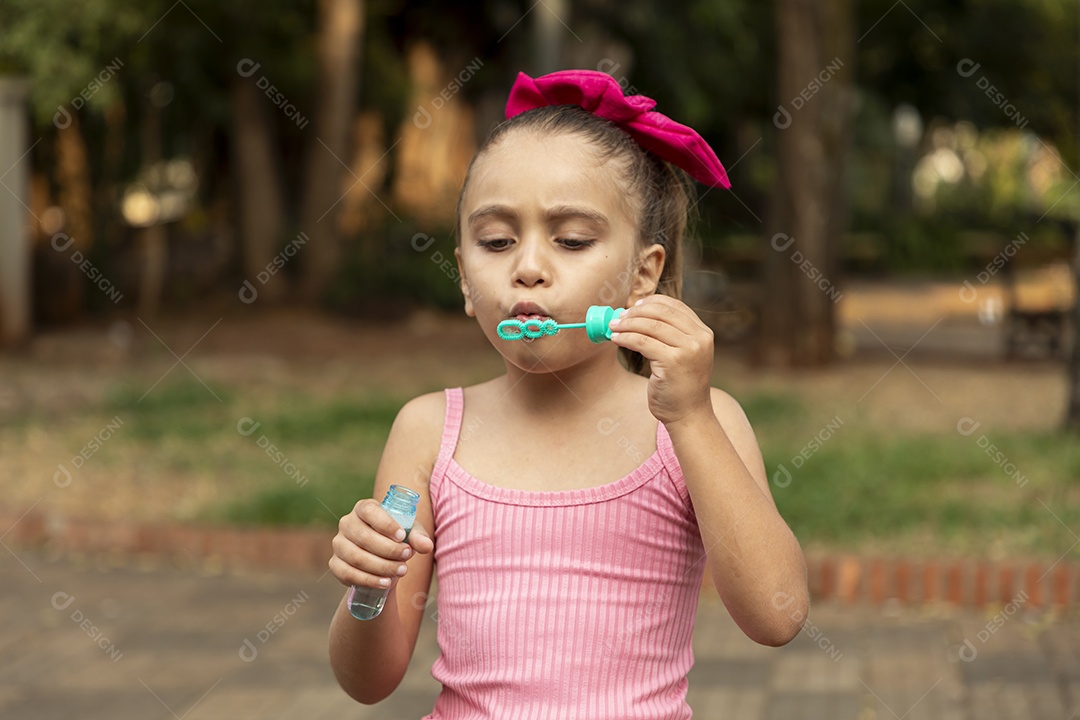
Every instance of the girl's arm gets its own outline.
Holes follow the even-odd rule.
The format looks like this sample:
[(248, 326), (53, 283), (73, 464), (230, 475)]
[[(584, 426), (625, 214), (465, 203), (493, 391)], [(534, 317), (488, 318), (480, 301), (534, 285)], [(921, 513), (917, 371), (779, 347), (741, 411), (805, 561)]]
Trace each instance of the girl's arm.
[(713, 581), (723, 602), (738, 625), (751, 639), (766, 645), (784, 645), (798, 634), (808, 614), (809, 600), (805, 561), (799, 544), (780, 515), (771, 496), (760, 450), (745, 414), (734, 398), (710, 386), (714, 354), (713, 333), (684, 302), (671, 297), (654, 294), (639, 301), (611, 326), (613, 343), (639, 352), (651, 362), (648, 395), (650, 411), (667, 428), (693, 504)]
[[(421, 396), (406, 404), (395, 419), (378, 467), (372, 499), (361, 501), (348, 516), (342, 517), (329, 566), (336, 578), (346, 586), (363, 583), (371, 587), (372, 575), (393, 578), (383, 611), (373, 619), (361, 622), (350, 614), (344, 596), (330, 625), (328, 644), (330, 663), (340, 686), (353, 698), (362, 704), (375, 704), (387, 698), (401, 683), (413, 653), (426, 607), (433, 572), (434, 524), (429, 492), (430, 475), (439, 446), (445, 402), (441, 392)], [(415, 521), (406, 543), (391, 540), (399, 525), (374, 499), (384, 497), (391, 484), (404, 485), (420, 494)], [(385, 557), (400, 552), (395, 545), (413, 550), (407, 560)], [(394, 575), (398, 564), (407, 565), (405, 576)]]
[(732, 617), (748, 637), (762, 644), (776, 646), (786, 644), (799, 633), (807, 617), (809, 605), (805, 560), (798, 542), (777, 510), (770, 491), (762, 457), (751, 426), (739, 404), (725, 392), (711, 388), (712, 413), (688, 417), (667, 426), (693, 504), (714, 585)]

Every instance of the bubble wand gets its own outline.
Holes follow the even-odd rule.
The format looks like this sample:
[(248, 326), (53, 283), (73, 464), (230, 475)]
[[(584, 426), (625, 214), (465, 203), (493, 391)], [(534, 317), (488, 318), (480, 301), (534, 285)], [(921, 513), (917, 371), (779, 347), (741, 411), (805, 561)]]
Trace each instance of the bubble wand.
[(534, 339), (544, 336), (554, 335), (563, 329), (585, 328), (590, 342), (599, 343), (611, 340), (610, 323), (627, 311), (623, 308), (616, 309), (609, 306), (594, 305), (588, 308), (585, 322), (559, 324), (553, 319), (529, 319), (525, 320), (509, 319), (500, 322), (497, 327), (498, 336), (505, 340), (516, 340), (526, 338)]

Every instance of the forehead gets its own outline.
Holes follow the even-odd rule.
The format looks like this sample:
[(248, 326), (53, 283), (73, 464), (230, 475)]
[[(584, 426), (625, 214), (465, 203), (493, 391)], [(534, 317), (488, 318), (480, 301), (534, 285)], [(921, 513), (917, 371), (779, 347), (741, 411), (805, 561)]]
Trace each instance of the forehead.
[(476, 161), (463, 200), (463, 217), (468, 217), (472, 209), (482, 204), (495, 203), (527, 208), (540, 208), (586, 204), (607, 215), (611, 221), (631, 223), (634, 215), (624, 187), (622, 167), (618, 161), (601, 157), (594, 146), (581, 135), (541, 133), (523, 129), (512, 131), (486, 150)]

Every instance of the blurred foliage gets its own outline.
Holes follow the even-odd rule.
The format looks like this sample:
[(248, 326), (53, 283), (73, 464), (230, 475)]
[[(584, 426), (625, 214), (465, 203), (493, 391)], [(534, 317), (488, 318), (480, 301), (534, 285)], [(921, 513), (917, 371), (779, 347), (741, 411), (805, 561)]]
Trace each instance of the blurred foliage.
[(402, 318), (414, 307), (423, 306), (455, 311), (462, 307), (459, 272), (454, 254), (456, 244), (448, 228), (432, 236), (420, 228), (432, 229), (406, 217), (402, 222), (387, 220), (372, 232), (380, 238), (378, 257), (372, 257), (371, 249), (357, 243), (349, 246), (342, 268), (330, 293), (328, 304), (349, 316), (376, 319)]
[[(1077, 168), (1077, 8), (1057, 0), (870, 0), (856, 4), (857, 57), (841, 59), (854, 70), (859, 102), (849, 191), (853, 230), (880, 234), (889, 268), (954, 270), (964, 251), (959, 234), (974, 229), (1001, 229), (1047, 217), (1072, 224), (1080, 214), (1080, 196), (1069, 168)], [(237, 63), (248, 58), (308, 118), (315, 108), (315, 0), (239, 0), (232, 2), (149, 0), (7, 0), (0, 5), (0, 71), (30, 77), (36, 136), (44, 140), (33, 149), (35, 167), (52, 166), (53, 114), (84, 94), (81, 118), (95, 181), (101, 181), (107, 132), (103, 109), (123, 102), (125, 141), (119, 181), (131, 180), (142, 165), (139, 137), (153, 87), (166, 82), (171, 99), (162, 113), (165, 155), (192, 155), (202, 177), (199, 213), (230, 193), (228, 171), (232, 161), (229, 86), (238, 79)], [(692, 0), (671, 5), (649, 0), (583, 0), (570, 4), (563, 50), (571, 65), (606, 70), (631, 91), (651, 95), (664, 112), (698, 129), (733, 171), (734, 193), (700, 191), (700, 234), (707, 247), (723, 247), (728, 236), (759, 232), (775, 180), (776, 106), (791, 99), (776, 97), (775, 5), (748, 1)], [(479, 57), (484, 65), (461, 89), (461, 96), (478, 107), (478, 135), (484, 135), (518, 70), (537, 74), (533, 14), (551, 10), (526, 0), (487, 0), (472, 4), (367, 0), (359, 105), (380, 115), (390, 142), (412, 114), (406, 49), (420, 39), (433, 44), (449, 69)], [(939, 186), (932, 209), (921, 208), (918, 219), (894, 205), (897, 152), (892, 126), (893, 109), (904, 102), (916, 107), (928, 131), (917, 155), (932, 154), (932, 129), (966, 121), (979, 139), (975, 149), (989, 165), (982, 177)], [(403, 300), (451, 304), (444, 271), (399, 248), (408, 224), (375, 227), (354, 241), (333, 298), (340, 308), (351, 304), (363, 288), (396, 293)], [(290, 216), (295, 216), (305, 158), (314, 141), (280, 113), (272, 113)], [(1018, 180), (1031, 172), (1032, 141), (1060, 151), (1059, 172), (1033, 195)], [(98, 207), (103, 238), (122, 236), (114, 208)], [(131, 253), (130, 244), (109, 243), (107, 254)], [(393, 162), (383, 188), (372, 188), (384, 196), (393, 180)], [(117, 62), (123, 64), (106, 80), (95, 80)], [(96, 195), (103, 204), (115, 188)], [(991, 84), (1003, 99), (986, 95)]]

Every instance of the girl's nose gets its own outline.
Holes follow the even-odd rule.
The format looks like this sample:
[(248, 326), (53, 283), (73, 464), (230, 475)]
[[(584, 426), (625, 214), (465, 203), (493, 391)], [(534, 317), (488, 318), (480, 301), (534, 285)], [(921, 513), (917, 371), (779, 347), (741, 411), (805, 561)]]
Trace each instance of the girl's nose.
[(528, 287), (532, 287), (536, 285), (550, 285), (551, 281), (549, 263), (541, 243), (533, 241), (524, 241), (519, 245), (513, 276), (513, 284)]

